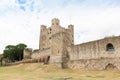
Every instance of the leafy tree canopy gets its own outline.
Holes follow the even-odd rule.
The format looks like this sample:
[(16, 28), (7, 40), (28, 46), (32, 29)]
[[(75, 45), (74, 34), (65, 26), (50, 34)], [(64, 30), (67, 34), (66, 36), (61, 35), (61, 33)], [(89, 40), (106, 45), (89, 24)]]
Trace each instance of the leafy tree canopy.
[(13, 45), (7, 45), (4, 50), (3, 53), (3, 57), (8, 59), (13, 62), (15, 61), (19, 61), (23, 59), (23, 50), (28, 46), (26, 44), (20, 43), (21, 44)]

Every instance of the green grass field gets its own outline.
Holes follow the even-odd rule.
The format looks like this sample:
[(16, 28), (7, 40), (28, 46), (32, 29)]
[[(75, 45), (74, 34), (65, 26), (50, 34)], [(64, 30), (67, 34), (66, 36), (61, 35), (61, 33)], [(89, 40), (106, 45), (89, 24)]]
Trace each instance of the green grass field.
[(53, 65), (45, 65), (38, 63), (30, 63), (32, 64), (28, 63), (30, 64), (21, 64), (13, 66), (1, 67), (0, 68), (0, 80), (66, 80), (66, 79), (63, 78), (70, 78), (68, 79), (67, 80), (120, 80), (120, 71), (106, 71), (108, 70), (102, 71), (91, 71), (81, 70), (65, 69), (61, 69)]

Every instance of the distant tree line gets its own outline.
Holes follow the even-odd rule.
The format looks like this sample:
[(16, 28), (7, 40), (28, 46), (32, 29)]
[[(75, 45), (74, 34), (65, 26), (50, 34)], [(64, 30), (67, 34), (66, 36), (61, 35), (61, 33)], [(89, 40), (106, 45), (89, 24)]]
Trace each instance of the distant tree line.
[(3, 53), (3, 58), (6, 59), (10, 60), (12, 62), (19, 61), (23, 59), (23, 50), (28, 46), (22, 43), (21, 43), (17, 45), (7, 45), (4, 50)]

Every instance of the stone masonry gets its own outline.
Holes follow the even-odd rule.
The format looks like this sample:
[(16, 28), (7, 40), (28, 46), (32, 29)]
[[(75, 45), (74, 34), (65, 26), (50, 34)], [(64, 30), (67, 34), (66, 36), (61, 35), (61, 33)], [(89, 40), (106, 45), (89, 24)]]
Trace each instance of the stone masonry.
[(84, 69), (97, 70), (112, 69), (116, 69), (120, 70), (120, 36), (117, 36), (107, 37), (103, 39), (98, 40), (89, 42), (76, 45), (74, 45), (74, 26), (69, 24), (67, 29), (61, 26), (60, 23), (59, 19), (55, 18), (51, 20), (51, 25), (52, 26), (48, 27), (44, 25), (41, 25), (40, 33), (39, 50), (35, 51), (29, 50), (26, 49), (24, 52), (24, 59), (44, 59), (42, 58), (46, 59), (42, 61), (47, 61), (47, 62), (55, 64), (60, 67), (63, 68), (75, 68), (80, 69), (80, 68)]

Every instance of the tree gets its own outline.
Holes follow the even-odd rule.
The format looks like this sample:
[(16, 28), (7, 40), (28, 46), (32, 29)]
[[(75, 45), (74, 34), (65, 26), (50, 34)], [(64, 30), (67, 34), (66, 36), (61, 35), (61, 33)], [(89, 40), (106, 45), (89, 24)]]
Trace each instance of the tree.
[(18, 57), (19, 60), (22, 60), (23, 58), (23, 50), (28, 46), (26, 45), (21, 43), (17, 45), (16, 46), (16, 53)]
[(28, 46), (22, 43), (19, 44), (15, 46), (16, 45), (8, 45), (6, 46), (4, 52), (3, 50), (4, 54), (3, 52), (3, 57), (8, 59), (13, 62), (15, 61), (19, 61), (23, 59), (23, 50)]
[(3, 58), (2, 56), (0, 59), (0, 64), (2, 67), (2, 62)]
[(13, 62), (14, 61), (15, 53), (15, 46), (13, 45), (7, 45), (5, 48), (4, 52), (3, 50), (3, 57), (8, 59)]

